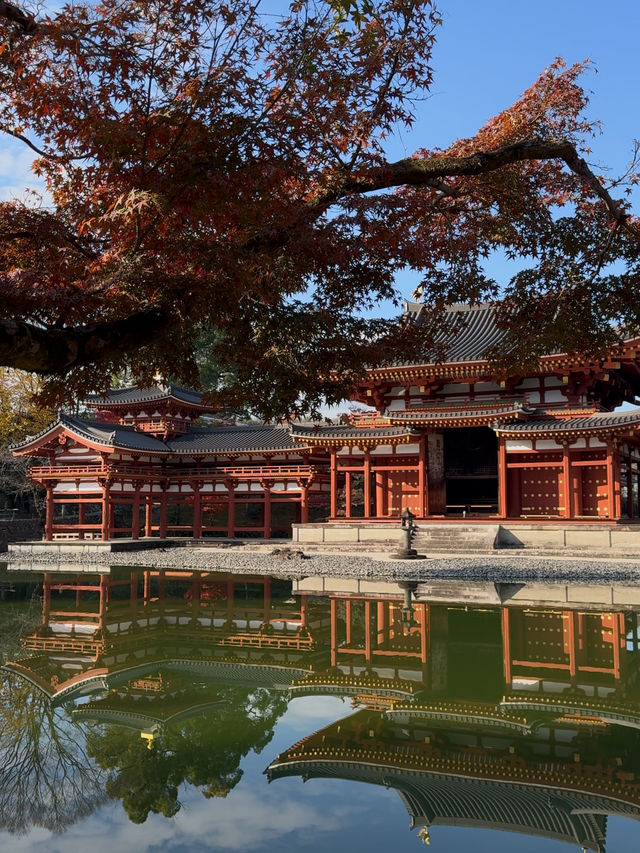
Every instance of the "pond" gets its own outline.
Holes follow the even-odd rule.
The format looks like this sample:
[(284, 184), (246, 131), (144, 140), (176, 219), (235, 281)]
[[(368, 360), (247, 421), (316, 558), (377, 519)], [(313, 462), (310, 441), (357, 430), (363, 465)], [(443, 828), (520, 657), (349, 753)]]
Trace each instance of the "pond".
[(523, 851), (630, 851), (640, 845), (640, 591), (624, 585), (411, 583), (314, 578), (291, 580), (224, 572), (170, 571), (118, 566), (109, 571), (1, 571), (0, 582), (0, 844), (13, 851), (273, 851), (417, 850), (425, 843), (437, 850)]

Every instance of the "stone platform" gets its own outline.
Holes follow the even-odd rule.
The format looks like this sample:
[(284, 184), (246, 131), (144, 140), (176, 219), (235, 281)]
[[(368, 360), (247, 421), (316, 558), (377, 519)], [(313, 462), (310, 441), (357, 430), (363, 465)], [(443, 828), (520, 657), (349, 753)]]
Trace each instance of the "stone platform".
[(40, 540), (8, 543), (8, 556), (10, 560), (34, 558), (44, 554), (54, 554), (72, 556), (74, 560), (90, 555), (126, 552), (135, 552), (156, 549), (164, 549), (171, 548), (184, 543), (184, 540), (152, 538), (134, 539), (115, 539), (107, 541), (96, 540), (65, 539), (50, 541)]
[[(419, 520), (413, 543), (419, 553), (484, 553), (505, 549), (541, 553), (622, 556), (640, 556), (640, 524), (568, 522), (470, 521), (466, 519), (446, 521)], [(398, 546), (402, 536), (399, 523), (352, 520), (319, 524), (293, 524), (293, 545), (308, 550), (340, 549), (349, 550), (387, 550)]]

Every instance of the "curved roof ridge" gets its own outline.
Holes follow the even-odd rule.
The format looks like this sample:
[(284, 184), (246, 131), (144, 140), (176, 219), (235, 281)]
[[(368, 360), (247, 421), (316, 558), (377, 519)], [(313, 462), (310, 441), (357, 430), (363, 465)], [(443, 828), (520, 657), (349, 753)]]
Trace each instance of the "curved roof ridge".
[(208, 406), (202, 402), (202, 393), (173, 383), (159, 383), (154, 385), (139, 387), (134, 385), (122, 388), (110, 389), (107, 394), (91, 394), (87, 396), (87, 404), (93, 407), (106, 406), (123, 406), (129, 404), (134, 405), (160, 402), (172, 398), (184, 403), (213, 411), (214, 407)]

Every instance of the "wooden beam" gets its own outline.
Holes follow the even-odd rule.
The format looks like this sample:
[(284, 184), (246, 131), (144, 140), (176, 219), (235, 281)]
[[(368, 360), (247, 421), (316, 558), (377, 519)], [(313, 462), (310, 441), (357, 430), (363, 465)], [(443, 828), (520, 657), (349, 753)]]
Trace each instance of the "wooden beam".
[(503, 436), (499, 436), (498, 441), (498, 516), (501, 518), (507, 518), (507, 464), (506, 441)]

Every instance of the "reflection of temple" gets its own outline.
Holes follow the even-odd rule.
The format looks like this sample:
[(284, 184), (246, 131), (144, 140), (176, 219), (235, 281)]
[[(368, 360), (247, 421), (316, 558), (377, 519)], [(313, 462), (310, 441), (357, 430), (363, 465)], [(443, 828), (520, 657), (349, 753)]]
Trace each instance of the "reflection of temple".
[[(11, 662), (5, 668), (22, 675), (56, 700), (139, 678), (160, 668), (191, 672), (195, 676), (235, 681), (239, 664), (250, 669), (255, 683), (290, 683), (292, 678), (304, 675), (311, 661), (323, 656), (317, 648), (317, 640), (328, 628), (326, 616), (317, 608), (311, 613), (307, 595), (297, 600), (272, 600), (272, 580), (267, 576), (236, 576), (203, 572), (166, 572), (162, 570), (131, 571), (123, 574), (61, 576), (45, 572), (43, 580), (43, 617), (41, 627), (22, 638), (22, 646), (32, 654), (23, 660)], [(276, 674), (260, 682), (268, 663)]]
[(640, 694), (637, 687), (639, 618), (635, 611), (603, 611), (566, 606), (555, 609), (515, 606), (475, 607), (416, 602), (408, 625), (400, 594), (392, 601), (355, 594), (331, 595), (331, 661), (345, 679), (388, 678), (388, 688), (401, 674), (405, 679), (420, 678), (411, 697), (393, 696), (387, 689), (386, 702), (358, 697), (366, 708), (305, 738), (274, 760), (266, 772), (270, 780), (295, 774), (304, 778), (338, 778), (381, 785), (398, 790), (411, 816), (412, 826), (422, 827), (423, 837), (436, 825), (472, 826), (519, 832), (576, 844), (594, 851), (604, 851), (607, 814), (640, 819)]
[(393, 595), (337, 592), (291, 599), (289, 585), (260, 576), (126, 569), (100, 575), (45, 574), (43, 582), (43, 620), (40, 628), (22, 638), (28, 656), (4, 668), (27, 679), (55, 703), (75, 702), (72, 720), (122, 726), (140, 746), (140, 734), (156, 747), (187, 721), (205, 720), (198, 732), (217, 725), (222, 739), (233, 718), (230, 688), (240, 688), (243, 698), (268, 688), (275, 718), (293, 697), (324, 694), (350, 697), (359, 711), (301, 740), (272, 762), (267, 771), (270, 780), (285, 776), (338, 778), (381, 785), (398, 790), (415, 825), (426, 835), (432, 826), (453, 825), (507, 830), (574, 843), (599, 853), (604, 850), (607, 814), (640, 819), (640, 714), (638, 613), (629, 607), (469, 605), (410, 599), (399, 585)]
[(479, 827), (524, 833), (576, 844), (593, 851), (604, 851), (607, 815), (619, 815), (640, 820), (640, 785), (636, 780), (638, 738), (611, 741), (606, 733), (568, 724), (551, 722), (543, 729), (527, 731), (517, 718), (492, 719), (486, 708), (483, 720), (478, 707), (474, 718), (466, 717), (464, 706), (449, 702), (436, 708), (414, 709), (410, 715), (399, 709), (382, 713), (363, 709), (301, 740), (273, 761), (266, 772), (270, 781), (285, 776), (344, 779), (386, 786), (398, 791), (409, 813), (412, 827), (423, 827), (423, 838), (432, 826), (445, 825)]

